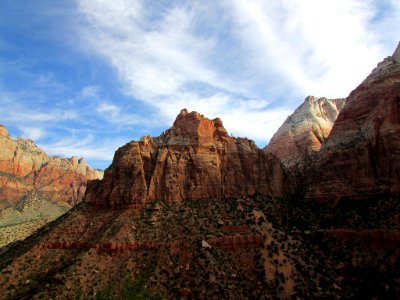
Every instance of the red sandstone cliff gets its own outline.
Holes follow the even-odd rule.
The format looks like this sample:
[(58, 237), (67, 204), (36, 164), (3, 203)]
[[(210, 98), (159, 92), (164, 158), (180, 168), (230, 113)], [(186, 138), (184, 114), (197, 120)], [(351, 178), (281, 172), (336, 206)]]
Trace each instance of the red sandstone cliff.
[(337, 99), (317, 98), (312, 96), (308, 96), (303, 103), (296, 110), (293, 114), (288, 117), (272, 138), (270, 142), (264, 149), (265, 152), (274, 154), (279, 157), (284, 165), (289, 167), (301, 161), (303, 157), (312, 153), (320, 150), (322, 144), (328, 136), (336, 119), (345, 103), (345, 99)]
[(384, 194), (400, 193), (400, 43), (393, 55), (382, 62), (372, 72), (347, 98), (345, 106), (339, 115), (328, 138), (318, 155), (314, 157), (314, 164), (305, 174), (305, 184), (308, 188), (308, 197), (312, 198), (329, 200), (343, 197), (362, 198)]
[(0, 209), (16, 203), (19, 199), (31, 191), (37, 192), (44, 198), (53, 202), (64, 205), (72, 205), (80, 201), (84, 194), (87, 180), (102, 178), (102, 172), (89, 167), (84, 160), (73, 157), (69, 159), (64, 159), (57, 157), (50, 157), (33, 143), (33, 141), (20, 138), (14, 139), (10, 136), (7, 130), (4, 126), (0, 125)]
[(284, 188), (283, 184), (285, 177), (282, 166), (276, 158), (265, 153), (256, 146), (253, 141), (247, 139), (230, 137), (219, 118), (210, 120), (196, 112), (189, 112), (184, 108), (177, 117), (172, 127), (160, 136), (155, 138), (148, 136), (144, 137), (138, 142), (133, 141), (120, 148), (116, 151), (112, 165), (105, 172), (104, 179), (90, 182), (88, 186), (84, 201), (96, 204), (116, 206), (121, 205), (140, 205), (153, 200), (167, 200), (167, 201), (229, 197), (259, 193), (271, 195), (280, 195)]

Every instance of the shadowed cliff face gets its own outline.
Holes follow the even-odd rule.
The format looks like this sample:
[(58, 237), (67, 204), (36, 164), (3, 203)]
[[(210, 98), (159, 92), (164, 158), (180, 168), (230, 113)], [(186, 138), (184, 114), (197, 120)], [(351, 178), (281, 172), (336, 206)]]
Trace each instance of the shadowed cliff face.
[(112, 165), (107, 169), (103, 180), (90, 182), (84, 201), (102, 205), (140, 205), (153, 200), (165, 200), (169, 201), (228, 197), (232, 196), (251, 195), (257, 193), (276, 196), (282, 194), (285, 177), (281, 164), (275, 157), (264, 153), (250, 140), (230, 137), (224, 127), (220, 119), (209, 120), (196, 112), (189, 112), (185, 109), (180, 112), (171, 128), (155, 139), (149, 136), (144, 137), (138, 142), (133, 141), (117, 150)]

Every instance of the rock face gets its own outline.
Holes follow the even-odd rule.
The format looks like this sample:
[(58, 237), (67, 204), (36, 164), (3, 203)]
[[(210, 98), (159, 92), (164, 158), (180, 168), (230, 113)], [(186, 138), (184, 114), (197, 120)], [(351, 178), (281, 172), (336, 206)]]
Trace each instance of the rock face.
[(132, 141), (116, 151), (112, 165), (105, 172), (104, 180), (89, 182), (84, 201), (100, 205), (118, 206), (123, 205), (140, 205), (153, 200), (164, 200), (171, 201), (229, 197), (259, 193), (271, 195), (280, 195), (283, 191), (285, 176), (281, 163), (274, 156), (266, 154), (255, 145), (253, 141), (246, 139), (230, 137), (219, 118), (210, 120), (196, 112), (189, 112), (184, 108), (177, 117), (172, 127), (155, 139), (149, 136), (144, 137), (138, 142)]
[(265, 152), (274, 154), (279, 157), (285, 166), (289, 167), (301, 161), (307, 155), (320, 150), (321, 146), (328, 136), (337, 117), (345, 104), (345, 99), (337, 99), (317, 98), (313, 96), (308, 96), (305, 100), (303, 104), (299, 106), (293, 114), (289, 116), (283, 124), (274, 135), (269, 143), (264, 149)]
[(89, 167), (83, 159), (77, 159), (75, 156), (70, 159), (64, 159), (57, 157), (50, 157), (38, 147), (30, 140), (19, 138), (15, 140), (9, 135), (7, 129), (1, 125), (0, 132), (0, 209), (14, 204), (25, 195), (31, 191), (37, 192), (44, 198), (56, 203), (69, 206), (74, 204), (80, 201), (84, 194), (87, 180), (102, 178), (102, 171), (94, 170)]
[(399, 58), (400, 50), (400, 44), (392, 57), (387, 58), (377, 66), (367, 78), (348, 96), (345, 106), (339, 115), (332, 129), (331, 133), (315, 160), (314, 165), (305, 174), (309, 197), (320, 199), (333, 199), (341, 197), (362, 198), (384, 194), (400, 193), (400, 62)]

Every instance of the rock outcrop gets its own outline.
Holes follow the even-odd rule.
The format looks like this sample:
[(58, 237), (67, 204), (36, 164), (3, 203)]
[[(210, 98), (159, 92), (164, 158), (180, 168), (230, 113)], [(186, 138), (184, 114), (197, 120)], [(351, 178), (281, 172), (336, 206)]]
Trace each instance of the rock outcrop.
[(400, 44), (392, 56), (387, 58), (381, 63), (372, 72), (348, 97), (345, 105), (337, 119), (328, 138), (317, 156), (313, 157), (314, 162), (304, 175), (305, 180), (302, 184), (308, 188), (307, 194), (309, 198), (332, 200), (345, 197), (356, 198), (376, 197), (380, 194), (392, 194), (400, 192), (400, 62), (399, 58)]
[(299, 106), (293, 114), (289, 116), (283, 124), (274, 135), (267, 146), (264, 149), (265, 152), (273, 154), (280, 158), (283, 164), (288, 167), (293, 165), (302, 161), (304, 157), (320, 150), (321, 146), (328, 136), (337, 117), (345, 104), (345, 99), (337, 99), (317, 98), (313, 96), (308, 96), (305, 100), (303, 104)]
[(64, 159), (57, 157), (50, 157), (38, 147), (37, 147), (33, 141), (20, 138), (14, 139), (10, 136), (7, 130), (4, 126), (0, 126), (0, 209), (14, 204), (25, 195), (32, 191), (40, 194), (43, 198), (59, 204), (68, 206), (73, 205), (81, 200), (84, 194), (87, 180), (102, 178), (102, 171), (94, 170), (88, 166), (84, 160), (73, 157), (69, 159)]
[(196, 112), (189, 112), (184, 108), (177, 117), (172, 127), (160, 136), (154, 138), (149, 136), (144, 137), (138, 142), (133, 141), (118, 149), (115, 154), (113, 162), (105, 172), (104, 179), (90, 182), (88, 186), (84, 201), (100, 205), (120, 206), (127, 205), (140, 205), (153, 200), (164, 200), (168, 201), (231, 197), (258, 193), (272, 195), (279, 195), (283, 192), (285, 176), (282, 166), (277, 158), (262, 151), (251, 140), (229, 136), (220, 119), (210, 120)]

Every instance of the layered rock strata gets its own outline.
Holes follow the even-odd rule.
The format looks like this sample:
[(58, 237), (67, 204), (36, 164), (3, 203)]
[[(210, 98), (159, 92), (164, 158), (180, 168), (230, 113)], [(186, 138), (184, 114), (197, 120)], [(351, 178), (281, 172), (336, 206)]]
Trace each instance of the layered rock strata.
[(7, 129), (0, 124), (0, 208), (13, 205), (25, 195), (32, 191), (40, 194), (43, 198), (62, 205), (72, 205), (80, 201), (84, 194), (86, 186), (86, 181), (94, 179), (101, 178), (104, 172), (90, 168), (84, 160), (73, 157), (69, 159), (63, 159), (59, 157), (50, 157), (38, 147), (37, 147), (33, 141), (20, 138), (14, 139), (10, 136)]
[(139, 142), (133, 141), (118, 149), (115, 154), (113, 162), (105, 172), (104, 179), (89, 182), (84, 201), (100, 205), (118, 206), (123, 205), (141, 205), (153, 200), (161, 200), (172, 201), (230, 197), (260, 193), (274, 196), (282, 194), (284, 186), (285, 176), (282, 166), (278, 159), (260, 150), (251, 140), (229, 136), (220, 119), (210, 120), (196, 112), (189, 112), (184, 108), (177, 117), (172, 127), (164, 133), (155, 138), (148, 136), (142, 138)]
[(269, 143), (264, 149), (265, 152), (273, 154), (280, 158), (283, 164), (288, 167), (292, 166), (297, 163), (302, 162), (305, 156), (312, 154), (314, 152), (319, 151), (323, 143), (327, 138), (337, 117), (345, 104), (345, 99), (337, 99), (317, 98), (313, 96), (308, 96), (305, 100), (303, 104), (299, 106), (293, 114), (288, 117), (272, 138)]

